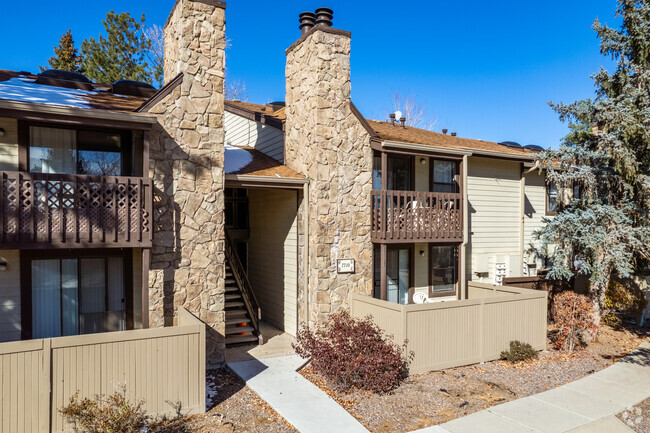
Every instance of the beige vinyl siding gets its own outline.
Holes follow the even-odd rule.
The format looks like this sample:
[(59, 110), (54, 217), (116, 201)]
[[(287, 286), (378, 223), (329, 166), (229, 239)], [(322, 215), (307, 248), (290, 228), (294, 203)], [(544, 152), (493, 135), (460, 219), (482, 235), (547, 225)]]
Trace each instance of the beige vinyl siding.
[(18, 142), (17, 121), (16, 119), (0, 117), (0, 128), (4, 130), (4, 135), (0, 135), (0, 171), (17, 171), (19, 162), (18, 149)]
[[(415, 156), (415, 190), (418, 191), (429, 192), (430, 188), (429, 176), (430, 174), (430, 158)], [(420, 161), (424, 159), (424, 164)]]
[(263, 189), (249, 189), (248, 194), (249, 200), (250, 238), (248, 248), (248, 276), (262, 311), (262, 319), (292, 335), (297, 333), (297, 282), (298, 268), (297, 215), (297, 197), (295, 191)]
[(224, 120), (225, 142), (227, 145), (238, 146), (250, 146), (281, 162), (284, 160), (284, 132), (279, 129), (226, 111)]
[[(533, 239), (533, 232), (542, 225), (542, 219), (545, 215), (546, 199), (546, 190), (544, 174), (537, 171), (525, 174), (525, 194), (524, 223), (524, 251), (528, 251), (531, 246), (535, 246)], [(535, 255), (526, 253), (525, 255), (530, 263), (534, 260), (536, 263), (536, 269), (531, 268), (531, 274), (535, 274), (543, 265), (542, 260)]]
[(491, 158), (469, 157), (468, 165), (467, 190), (468, 194), (469, 242), (467, 248), (467, 280), (482, 281), (475, 272), (489, 272), (489, 276), (481, 279), (485, 282), (493, 282), (494, 276), (495, 256), (509, 257), (516, 262), (516, 266), (521, 267), (520, 248), (520, 218), (521, 206), (520, 183), (521, 163)]
[(18, 250), (0, 250), (0, 258), (5, 259), (7, 263), (7, 267), (5, 271), (0, 272), (0, 342), (16, 341), (21, 339), (21, 304), (20, 281), (20, 259)]
[[(414, 273), (414, 293), (421, 292), (428, 296), (429, 296), (429, 244), (425, 243), (416, 243), (414, 246), (414, 267), (413, 265)], [(420, 255), (420, 251), (424, 251), (424, 255)]]

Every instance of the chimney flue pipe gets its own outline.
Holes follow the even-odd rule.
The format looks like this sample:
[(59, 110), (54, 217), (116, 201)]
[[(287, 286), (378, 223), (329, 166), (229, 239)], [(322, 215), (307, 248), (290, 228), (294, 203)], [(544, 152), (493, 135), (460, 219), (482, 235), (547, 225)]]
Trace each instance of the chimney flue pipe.
[(333, 11), (329, 8), (322, 7), (315, 10), (316, 17), (316, 23), (317, 25), (321, 24), (328, 27), (332, 27)]
[(307, 33), (316, 23), (316, 14), (309, 12), (304, 12), (299, 15), (300, 26), (299, 27), (303, 35)]

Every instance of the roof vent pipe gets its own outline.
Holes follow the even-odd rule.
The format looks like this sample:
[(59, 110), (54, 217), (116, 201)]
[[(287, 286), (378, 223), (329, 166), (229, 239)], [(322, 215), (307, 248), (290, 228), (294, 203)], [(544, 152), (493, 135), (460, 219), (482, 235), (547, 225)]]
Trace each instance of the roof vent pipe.
[(405, 127), (406, 117), (403, 116), (400, 119), (401, 125), (404, 129)]
[(321, 24), (328, 27), (332, 26), (333, 13), (332, 9), (322, 7), (315, 10), (316, 16), (316, 23), (317, 25)]
[(442, 133), (446, 135), (448, 131), (448, 129), (444, 128), (446, 129), (442, 129)]
[(299, 27), (301, 30), (303, 35), (307, 33), (316, 23), (316, 15), (311, 12), (304, 12), (299, 15), (300, 26)]
[(395, 125), (396, 117), (395, 113), (390, 113), (389, 118), (390, 116), (391, 122), (391, 124), (394, 126)]
[(451, 135), (451, 136), (456, 137), (457, 133), (456, 135), (456, 132), (452, 132)]

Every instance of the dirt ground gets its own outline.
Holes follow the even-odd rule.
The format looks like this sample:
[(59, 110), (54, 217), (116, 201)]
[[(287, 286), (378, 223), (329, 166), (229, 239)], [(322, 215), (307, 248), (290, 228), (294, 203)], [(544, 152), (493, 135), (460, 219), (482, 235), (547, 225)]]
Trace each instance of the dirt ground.
[(617, 415), (617, 417), (637, 433), (650, 433), (650, 399), (647, 399), (631, 408), (629, 408)]
[(204, 414), (191, 416), (158, 423), (149, 427), (148, 433), (233, 433), (237, 432), (278, 433), (295, 432), (296, 430), (279, 415), (265, 402), (257, 397), (255, 393), (249, 389), (241, 379), (226, 368), (208, 372), (207, 377), (208, 411)]
[(308, 368), (302, 371), (303, 375), (317, 385), (335, 399), (372, 432), (404, 432), (439, 424), (502, 403), (548, 390), (591, 374), (612, 364), (636, 348), (642, 341), (650, 336), (650, 332), (634, 327), (620, 327), (616, 329), (604, 325), (597, 340), (587, 347), (569, 354), (552, 350), (542, 352), (537, 360), (513, 365), (504, 361), (496, 361), (411, 376), (400, 387), (388, 394), (380, 395), (362, 391), (343, 392), (333, 389), (323, 378)]

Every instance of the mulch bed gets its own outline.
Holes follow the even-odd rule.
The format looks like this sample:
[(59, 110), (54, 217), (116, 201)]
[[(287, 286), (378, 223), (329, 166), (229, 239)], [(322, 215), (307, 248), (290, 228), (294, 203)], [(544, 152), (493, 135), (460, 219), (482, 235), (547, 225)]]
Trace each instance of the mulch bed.
[(358, 390), (346, 392), (335, 389), (321, 376), (308, 367), (300, 373), (331, 396), (372, 432), (406, 432), (438, 424), (485, 409), (492, 406), (548, 390), (589, 375), (612, 364), (636, 348), (642, 341), (650, 336), (650, 332), (631, 326), (614, 328), (602, 326), (598, 339), (586, 348), (569, 354), (553, 350), (542, 352), (537, 360), (516, 364), (500, 361), (494, 361), (411, 376), (398, 388), (390, 393), (381, 395)]
[(153, 425), (148, 429), (148, 433), (225, 433), (244, 432), (277, 433), (296, 432), (292, 425), (287, 422), (265, 402), (258, 397), (238, 376), (228, 369), (225, 368), (207, 372), (208, 402), (208, 411), (204, 414), (185, 417), (162, 422)]

